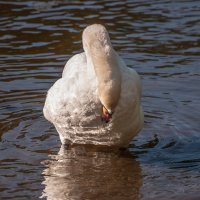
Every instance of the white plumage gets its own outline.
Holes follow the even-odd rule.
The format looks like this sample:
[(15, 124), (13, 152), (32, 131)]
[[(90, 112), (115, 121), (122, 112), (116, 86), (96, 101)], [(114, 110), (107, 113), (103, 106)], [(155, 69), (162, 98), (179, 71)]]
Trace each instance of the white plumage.
[[(134, 69), (128, 68), (123, 61), (112, 48), (111, 43), (109, 43), (109, 36), (105, 36), (106, 30), (102, 25), (95, 25), (90, 26), (85, 29), (84, 34), (90, 33), (89, 39), (83, 35), (83, 44), (85, 52), (75, 55), (67, 62), (63, 71), (62, 78), (56, 81), (54, 85), (49, 89), (43, 111), (45, 118), (54, 124), (59, 134), (62, 143), (88, 144), (112, 146), (123, 147), (127, 147), (130, 141), (139, 131), (143, 125), (143, 111), (140, 103), (141, 95), (141, 85), (139, 76)], [(113, 112), (112, 119), (107, 123), (101, 120), (101, 115), (102, 105), (107, 107), (106, 109)], [(118, 66), (120, 75), (120, 80), (117, 80), (115, 74), (117, 73), (112, 73), (116, 68), (113, 64)], [(120, 90), (118, 86), (114, 87), (116, 82), (120, 86)], [(108, 64), (107, 68), (104, 68), (104, 63)], [(109, 47), (113, 51), (107, 51)], [(96, 71), (101, 67), (100, 72)], [(119, 95), (114, 94), (120, 91)], [(112, 105), (112, 101), (117, 103)], [(111, 80), (107, 80), (109, 76)], [(105, 37), (99, 37), (103, 35)], [(99, 57), (101, 58), (99, 63)]]

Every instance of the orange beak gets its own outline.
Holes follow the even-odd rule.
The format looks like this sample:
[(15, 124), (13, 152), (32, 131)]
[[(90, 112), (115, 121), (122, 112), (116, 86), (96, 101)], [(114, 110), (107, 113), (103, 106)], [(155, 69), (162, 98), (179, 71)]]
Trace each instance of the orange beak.
[(105, 121), (103, 122), (108, 123), (112, 117), (112, 113), (109, 113), (107, 109), (103, 106), (102, 110), (102, 114), (101, 117), (102, 121)]

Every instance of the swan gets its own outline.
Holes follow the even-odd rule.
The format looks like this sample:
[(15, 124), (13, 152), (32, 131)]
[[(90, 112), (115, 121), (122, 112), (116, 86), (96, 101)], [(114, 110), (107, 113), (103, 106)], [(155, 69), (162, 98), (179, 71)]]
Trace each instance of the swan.
[(141, 90), (142, 92), (140, 77), (134, 69), (128, 68), (122, 59), (113, 48), (107, 30), (103, 25), (97, 24), (93, 24), (85, 28), (82, 35), (82, 40), (84, 52), (75, 55), (69, 59), (64, 68), (61, 78), (55, 82), (53, 86), (48, 91), (43, 111), (45, 118), (52, 123), (53, 123), (59, 135), (62, 144), (78, 144), (99, 145), (117, 147), (127, 147), (132, 138), (140, 131), (143, 126), (144, 118), (141, 103)]

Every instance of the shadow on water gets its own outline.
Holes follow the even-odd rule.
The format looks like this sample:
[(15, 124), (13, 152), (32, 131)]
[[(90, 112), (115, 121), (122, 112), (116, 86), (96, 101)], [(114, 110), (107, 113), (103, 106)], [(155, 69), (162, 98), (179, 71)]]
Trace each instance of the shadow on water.
[(44, 179), (43, 183), (45, 186), (42, 197), (46, 197), (50, 200), (52, 199), (61, 200), (67, 199), (70, 200), (78, 200), (83, 199), (94, 200), (92, 199), (101, 200), (105, 199), (114, 200), (135, 200), (139, 199), (139, 193), (142, 182), (142, 178), (140, 165), (129, 153), (112, 153), (108, 151), (104, 151), (95, 149), (87, 148), (83, 146), (79, 146), (69, 149), (61, 145), (58, 155), (50, 156), (52, 158), (43, 162), (46, 167), (47, 168), (43, 171)]

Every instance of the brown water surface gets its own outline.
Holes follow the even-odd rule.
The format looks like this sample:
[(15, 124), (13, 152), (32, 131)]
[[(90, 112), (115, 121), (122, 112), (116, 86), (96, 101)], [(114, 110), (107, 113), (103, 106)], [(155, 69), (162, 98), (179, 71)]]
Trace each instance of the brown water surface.
[[(0, 1), (0, 162), (0, 199), (17, 199), (22, 200), (43, 198), (60, 200), (98, 199), (102, 200), (115, 199), (166, 200), (170, 199), (179, 200), (189, 200), (200, 199), (200, 37), (200, 1), (196, 0), (160, 0), (92, 1), (69, 1), (65, 0), (43, 1), (16, 0)], [(81, 40), (81, 33), (84, 27), (93, 23), (100, 23), (105, 24), (109, 31), (114, 47), (124, 59), (128, 66), (135, 68), (142, 77), (143, 87), (143, 105), (145, 113), (145, 127), (141, 132), (131, 143), (129, 148), (131, 155), (120, 155), (107, 152), (88, 151), (83, 149), (65, 149), (61, 146), (58, 135), (54, 127), (43, 118), (42, 109), (47, 89), (60, 77), (65, 63), (73, 55), (82, 51)]]

